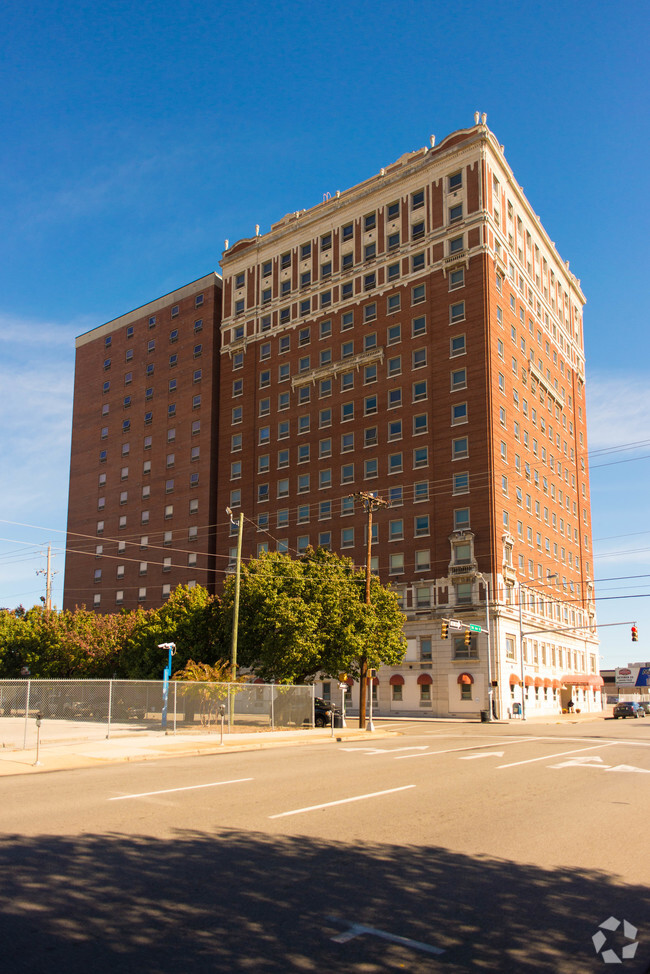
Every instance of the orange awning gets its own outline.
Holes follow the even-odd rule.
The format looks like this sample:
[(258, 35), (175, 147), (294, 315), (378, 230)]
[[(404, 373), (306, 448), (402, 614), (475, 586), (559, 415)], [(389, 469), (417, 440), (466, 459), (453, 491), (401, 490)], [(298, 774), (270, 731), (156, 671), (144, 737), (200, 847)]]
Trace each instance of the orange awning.
[(404, 685), (405, 681), (403, 676), (399, 674), (395, 674), (390, 677), (389, 685), (394, 686), (400, 686)]
[(511, 686), (513, 686), (520, 685), (521, 681), (519, 677), (515, 674), (514, 673), (510, 675), (509, 682)]
[(473, 684), (473, 678), (470, 674), (466, 673), (461, 673), (457, 679), (458, 684), (462, 684), (469, 685)]
[(563, 675), (562, 682), (571, 686), (585, 686), (600, 687), (604, 685), (602, 677), (590, 674), (569, 674), (567, 675)]
[(532, 676), (528, 675), (527, 674), (524, 678), (524, 682), (526, 687), (528, 687), (532, 686), (534, 682)]
[(534, 680), (534, 685), (537, 689), (544, 686), (544, 682), (542, 678), (540, 677), (535, 677)]
[(552, 680), (548, 678), (544, 678), (543, 684), (544, 688), (551, 688), (553, 684)]

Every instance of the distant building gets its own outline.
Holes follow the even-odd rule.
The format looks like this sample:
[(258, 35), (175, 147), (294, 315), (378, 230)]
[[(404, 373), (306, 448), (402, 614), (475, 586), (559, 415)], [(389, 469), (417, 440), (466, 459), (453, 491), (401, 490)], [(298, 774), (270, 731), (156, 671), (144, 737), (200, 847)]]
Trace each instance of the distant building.
[[(239, 241), (224, 251), (221, 341), (212, 343), (215, 361), (208, 450), (209, 518), (197, 517), (207, 534), (195, 546), (205, 557), (202, 581), (234, 567), (236, 531), (224, 509), (245, 513), (244, 559), (275, 549), (296, 554), (318, 544), (365, 563), (366, 516), (352, 494), (372, 491), (391, 505), (374, 514), (372, 568), (400, 594), (409, 648), (402, 666), (379, 673), (373, 694), (380, 712), (472, 715), (488, 708), (488, 690), (499, 717), (517, 712), (554, 713), (571, 700), (582, 709), (600, 709), (587, 453), (582, 291), (517, 184), (495, 137), (477, 115), (474, 125), (404, 157), (364, 182), (311, 208), (286, 215), (265, 234)], [(76, 405), (87, 382), (101, 379), (100, 340), (124, 327), (114, 322), (91, 333), (97, 351), (78, 361), (75, 418), (71, 483), (84, 474), (70, 511), (85, 510), (83, 526), (71, 520), (72, 530), (87, 534), (89, 546), (103, 543), (94, 526), (103, 514), (89, 508), (99, 489), (103, 427), (120, 442), (125, 434), (99, 416), (100, 403)], [(165, 448), (154, 463), (159, 485), (149, 511), (148, 543), (163, 544), (146, 559), (148, 579), (132, 576), (132, 589), (145, 605), (163, 598)], [(192, 519), (176, 527), (177, 509), (194, 497), (186, 477), (174, 478), (171, 563), (184, 562), (168, 582), (186, 581), (184, 534)], [(87, 570), (66, 587), (66, 604), (98, 597), (100, 611), (111, 611), (114, 598)], [(156, 440), (175, 428), (178, 456), (192, 449), (191, 429), (165, 416)], [(120, 513), (119, 483), (103, 533), (120, 544)], [(324, 696), (338, 696), (336, 685), (325, 679), (319, 687)], [(490, 649), (488, 661), (485, 604), (489, 601)], [(172, 380), (173, 368), (163, 357), (164, 382)], [(443, 620), (452, 620), (447, 639), (441, 638)], [(138, 423), (148, 412), (138, 396)], [(138, 464), (148, 456), (138, 444)]]
[(216, 431), (219, 387), (219, 329), (221, 310), (221, 280), (213, 273), (91, 331), (77, 338), (64, 602), (64, 609), (83, 604), (102, 612), (159, 605), (178, 584), (201, 584), (214, 592), (216, 547), (215, 524)]

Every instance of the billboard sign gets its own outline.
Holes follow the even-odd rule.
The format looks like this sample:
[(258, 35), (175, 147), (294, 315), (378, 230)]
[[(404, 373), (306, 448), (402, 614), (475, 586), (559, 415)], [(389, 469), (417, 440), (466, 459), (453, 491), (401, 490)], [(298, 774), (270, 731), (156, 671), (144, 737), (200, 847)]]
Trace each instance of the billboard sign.
[(615, 681), (617, 686), (636, 687), (650, 687), (650, 664), (646, 665), (634, 665), (627, 667), (620, 667), (615, 669)]

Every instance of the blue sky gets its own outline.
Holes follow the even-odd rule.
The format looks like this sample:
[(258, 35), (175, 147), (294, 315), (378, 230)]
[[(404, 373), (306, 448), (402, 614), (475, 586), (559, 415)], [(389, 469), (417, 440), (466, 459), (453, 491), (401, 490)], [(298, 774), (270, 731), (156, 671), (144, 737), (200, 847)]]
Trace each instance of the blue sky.
[[(43, 592), (44, 546), (55, 548), (54, 602), (61, 603), (75, 336), (216, 268), (225, 237), (232, 241), (269, 226), (287, 212), (317, 204), (327, 192), (348, 188), (409, 151), (472, 123), (474, 110), (485, 111), (521, 186), (587, 295), (585, 318), (595, 567), (604, 666), (650, 658), (650, 408), (647, 304), (648, 218), (646, 172), (649, 77), (647, 65), (648, 5), (640, 2), (485, 3), (385, 2), (237, 3), (37, 0), (6, 5), (0, 17), (3, 39), (0, 168), (0, 389), (3, 412), (0, 475), (0, 605), (33, 604)], [(639, 624), (640, 642), (631, 646), (629, 626), (612, 624), (633, 619)]]

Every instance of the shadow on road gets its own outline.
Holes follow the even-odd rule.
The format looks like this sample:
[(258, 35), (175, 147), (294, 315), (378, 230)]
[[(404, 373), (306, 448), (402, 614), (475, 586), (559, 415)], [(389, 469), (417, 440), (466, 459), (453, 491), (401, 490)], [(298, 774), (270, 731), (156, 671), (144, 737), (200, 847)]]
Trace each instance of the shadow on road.
[[(500, 860), (468, 857), (435, 847), (352, 846), (299, 837), (269, 836), (220, 829), (213, 834), (181, 832), (167, 841), (119, 834), (26, 838), (17, 835), (0, 839), (2, 969), (23, 972), (158, 974), (211, 971), (282, 972), (354, 972), (358, 974), (403, 970), (411, 972), (587, 972), (605, 969), (590, 940), (600, 923), (612, 915), (640, 927), (637, 959), (624, 965), (625, 972), (645, 970), (650, 952), (650, 891), (617, 884), (612, 876), (593, 871), (550, 871)], [(355, 922), (443, 949), (444, 955), (436, 956), (364, 933), (342, 944), (332, 941)], [(609, 945), (620, 953), (621, 941), (609, 934)]]

